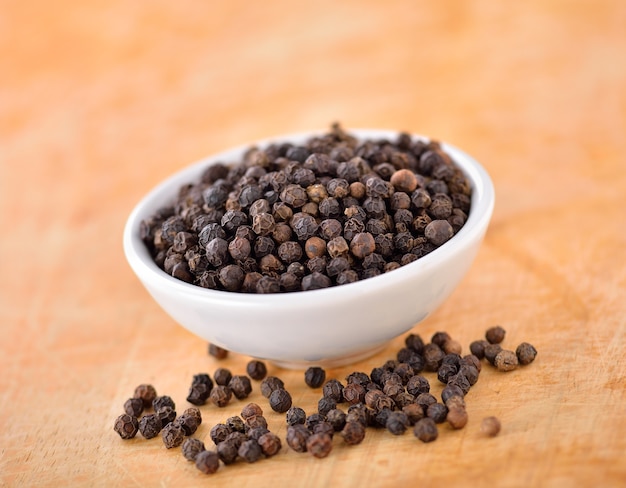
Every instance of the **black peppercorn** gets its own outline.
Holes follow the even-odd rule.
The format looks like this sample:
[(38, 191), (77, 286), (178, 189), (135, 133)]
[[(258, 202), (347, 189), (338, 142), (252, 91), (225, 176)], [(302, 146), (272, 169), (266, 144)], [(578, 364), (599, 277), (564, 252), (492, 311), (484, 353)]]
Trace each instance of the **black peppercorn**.
[(149, 414), (144, 416), (139, 420), (138, 429), (139, 431), (144, 438), (149, 439), (156, 437), (160, 433), (162, 426), (161, 420), (158, 414)]
[(159, 396), (155, 397), (152, 403), (153, 408), (156, 413), (164, 407), (170, 407), (175, 410), (175, 404), (171, 397), (166, 395), (162, 395), (164, 396)]
[(345, 443), (349, 445), (353, 445), (360, 444), (363, 440), (365, 436), (365, 427), (359, 422), (354, 421), (350, 421), (345, 423), (345, 425), (341, 431), (341, 435)]
[(324, 369), (317, 367), (309, 367), (305, 372), (304, 376), (305, 382), (309, 387), (314, 388), (318, 388), (322, 386), (325, 380), (326, 376)]
[(166, 448), (169, 449), (180, 446), (183, 443), (185, 435), (183, 430), (181, 426), (173, 422), (171, 422), (162, 429), (161, 434), (163, 442)]
[(500, 344), (504, 340), (506, 333), (505, 329), (500, 326), (489, 327), (485, 333), (485, 337), (488, 342), (492, 344)]
[(204, 450), (197, 454), (195, 460), (195, 464), (198, 469), (205, 474), (212, 474), (216, 472), (219, 468), (219, 457), (217, 453), (213, 451)]
[(307, 439), (312, 435), (309, 431), (304, 425), (300, 424), (295, 424), (287, 427), (286, 441), (290, 448), (297, 452), (306, 452), (307, 448)]
[(217, 368), (213, 374), (213, 378), (216, 384), (223, 386), (227, 386), (230, 381), (232, 377), (231, 371), (225, 368)]
[(287, 412), (292, 405), (292, 399), (290, 393), (280, 387), (272, 392), (269, 398), (269, 402), (270, 406), (274, 411), (279, 413), (283, 413)]
[(328, 456), (332, 450), (332, 437), (325, 433), (317, 433), (309, 436), (306, 441), (306, 448), (308, 452), (312, 455), (317, 458), (323, 458)]
[(258, 380), (259, 381), (266, 377), (267, 372), (267, 368), (264, 362), (257, 360), (252, 360), (247, 363), (246, 370), (248, 376), (254, 380)]
[(156, 398), (157, 394), (155, 389), (152, 385), (148, 384), (141, 384), (135, 388), (134, 394), (134, 398), (140, 398), (143, 402), (144, 410), (152, 406), (152, 401)]
[(189, 461), (195, 462), (196, 458), (200, 452), (205, 451), (205, 447), (204, 443), (200, 440), (195, 438), (188, 438), (184, 440), (181, 448), (183, 456)]
[(241, 444), (242, 443), (230, 438), (229, 440), (225, 440), (217, 444), (217, 454), (220, 460), (226, 465), (231, 464), (235, 462), (238, 456), (238, 450)]
[(264, 378), (260, 385), (260, 389), (262, 394), (265, 398), (269, 398), (272, 392), (277, 389), (283, 389), (285, 385), (283, 381), (279, 378), (274, 376), (268, 376)]
[(485, 347), (490, 343), (485, 340), (476, 340), (478, 341), (473, 341), (470, 345), (470, 352), (479, 359), (479, 360), (484, 358), (485, 356)]
[(250, 380), (247, 376), (243, 375), (234, 375), (229, 382), (228, 387), (231, 390), (233, 395), (239, 400), (247, 398), (251, 392), (252, 388)]
[(537, 354), (535, 347), (528, 343), (522, 342), (516, 349), (516, 355), (518, 359), (519, 364), (523, 365), (527, 365), (534, 361)]
[(114, 430), (119, 434), (122, 439), (130, 439), (136, 436), (139, 429), (139, 424), (137, 418), (128, 414), (124, 414), (119, 416), (116, 420), (114, 424)]
[(218, 423), (211, 428), (210, 432), (210, 436), (213, 442), (217, 445), (224, 441), (227, 437), (232, 431), (230, 427), (222, 423)]
[(385, 425), (386, 429), (391, 433), (395, 435), (400, 435), (404, 433), (409, 425), (409, 421), (407, 415), (400, 411), (391, 411), (387, 417)]
[(286, 423), (289, 425), (304, 424), (307, 417), (305, 412), (302, 408), (293, 406), (287, 410), (286, 415)]
[(426, 443), (431, 442), (437, 439), (438, 435), (438, 430), (436, 425), (434, 421), (430, 418), (426, 417), (417, 421), (414, 427), (414, 435), (421, 441)]
[(494, 364), (499, 371), (507, 372), (516, 369), (519, 363), (516, 353), (512, 351), (502, 349), (496, 356), (494, 360)]
[(264, 434), (257, 439), (258, 444), (260, 447), (262, 452), (265, 456), (270, 457), (275, 455), (281, 450), (282, 444), (280, 438), (276, 435), (270, 432)]
[(128, 415), (133, 416), (138, 418), (144, 410), (144, 401), (140, 398), (129, 398), (124, 404), (124, 410)]
[(230, 387), (226, 386), (218, 385), (211, 390), (209, 397), (213, 404), (221, 408), (227, 406), (231, 399), (233, 392)]

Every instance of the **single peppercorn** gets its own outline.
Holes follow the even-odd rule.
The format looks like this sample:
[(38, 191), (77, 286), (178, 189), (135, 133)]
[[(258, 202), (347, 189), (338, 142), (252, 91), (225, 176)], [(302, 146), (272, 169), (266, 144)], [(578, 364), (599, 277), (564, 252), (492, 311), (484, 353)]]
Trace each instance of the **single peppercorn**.
[(419, 420), (415, 423), (414, 428), (414, 435), (420, 440), (425, 443), (431, 442), (437, 439), (438, 435), (438, 429), (433, 419), (427, 417)]
[(325, 370), (320, 367), (309, 367), (305, 372), (304, 376), (305, 382), (309, 387), (314, 388), (318, 388), (322, 386), (325, 380), (326, 376)]
[(448, 412), (448, 408), (444, 404), (440, 403), (435, 403), (428, 406), (426, 413), (426, 417), (432, 418), (435, 423), (442, 423), (446, 421), (447, 416)]
[(249, 396), (252, 391), (252, 386), (250, 380), (247, 376), (243, 375), (234, 375), (229, 382), (228, 387), (232, 392), (233, 395), (239, 400), (245, 399)]
[(309, 431), (303, 424), (298, 424), (287, 426), (286, 441), (290, 448), (297, 452), (306, 452), (307, 448), (307, 439), (312, 435)]
[(309, 436), (306, 441), (306, 448), (308, 452), (312, 455), (317, 458), (323, 458), (328, 456), (332, 450), (332, 437), (325, 433), (317, 433)]
[(488, 342), (492, 344), (498, 344), (502, 343), (505, 337), (506, 333), (505, 329), (500, 326), (489, 327), (485, 333), (485, 337)]
[(228, 355), (228, 350), (222, 348), (212, 343), (208, 343), (208, 354), (216, 358), (217, 359), (225, 359)]
[(268, 376), (263, 379), (260, 385), (260, 389), (262, 394), (265, 398), (269, 398), (272, 392), (277, 389), (283, 389), (285, 385), (283, 381), (279, 378), (274, 376)]
[(166, 448), (169, 449), (180, 446), (183, 443), (185, 435), (183, 430), (181, 426), (173, 422), (171, 422), (162, 428), (161, 434), (163, 442)]
[(286, 423), (289, 425), (304, 424), (307, 417), (305, 412), (301, 407), (292, 406), (287, 410), (286, 415)]
[(241, 411), (241, 417), (245, 420), (252, 417), (257, 416), (262, 416), (263, 412), (262, 408), (256, 403), (249, 403), (243, 407)]
[(270, 406), (274, 411), (279, 413), (283, 413), (287, 412), (292, 405), (292, 399), (290, 394), (285, 389), (279, 388), (272, 392), (269, 398), (269, 402)]
[(227, 437), (232, 431), (230, 427), (223, 423), (218, 423), (213, 426), (210, 431), (210, 436), (213, 442), (217, 445), (224, 441)]
[(346, 414), (341, 410), (336, 408), (331, 410), (326, 414), (326, 418), (335, 431), (341, 431), (344, 427), (346, 423)]
[(228, 439), (230, 440), (225, 440), (216, 445), (216, 449), (219, 459), (226, 465), (232, 464), (237, 460), (238, 454), (238, 450), (241, 444), (241, 443), (233, 439)]
[(518, 359), (519, 364), (523, 365), (527, 365), (534, 361), (537, 355), (537, 351), (534, 346), (528, 343), (522, 342), (516, 349), (516, 355)]
[(485, 348), (489, 343), (488, 341), (484, 340), (476, 340), (478, 341), (473, 341), (470, 345), (470, 352), (479, 359), (479, 360), (484, 358), (485, 356)]
[(161, 422), (162, 427), (166, 426), (171, 422), (175, 420), (177, 413), (171, 406), (165, 406), (156, 411), (156, 414), (159, 418)]
[(172, 422), (181, 427), (183, 431), (185, 436), (193, 435), (196, 431), (199, 425), (198, 419), (196, 416), (187, 414), (182, 414)]
[(204, 443), (200, 439), (192, 438), (186, 438), (183, 443), (181, 449), (183, 455), (188, 461), (195, 462), (198, 454), (206, 450)]
[(219, 456), (215, 451), (204, 450), (197, 454), (195, 460), (195, 464), (198, 469), (205, 474), (212, 474), (216, 472), (219, 468)]
[(257, 440), (258, 445), (260, 446), (262, 452), (266, 457), (270, 457), (275, 455), (282, 449), (282, 444), (280, 438), (276, 435), (270, 432), (267, 432), (259, 437)]
[(498, 418), (494, 416), (489, 416), (482, 420), (480, 428), (481, 432), (490, 437), (494, 437), (497, 436), (501, 429), (501, 424)]
[(209, 398), (214, 405), (221, 408), (227, 406), (230, 401), (233, 394), (233, 390), (228, 386), (216, 385), (211, 391)]
[(150, 384), (141, 384), (136, 387), (134, 391), (134, 398), (140, 398), (143, 402), (144, 409), (150, 408), (154, 399), (156, 398), (157, 394), (155, 388)]
[(248, 463), (253, 463), (257, 461), (261, 458), (263, 454), (261, 448), (256, 440), (250, 439), (242, 442), (238, 450), (238, 455)]
[(144, 438), (149, 439), (156, 437), (160, 433), (162, 426), (161, 420), (158, 414), (147, 414), (142, 417), (139, 421), (138, 425), (138, 429), (141, 434)]
[(502, 350), (495, 356), (494, 364), (498, 370), (504, 372), (508, 372), (513, 370), (517, 368), (519, 363), (516, 353), (512, 351), (508, 350)]
[(267, 374), (267, 368), (264, 362), (257, 360), (252, 360), (247, 363), (246, 370), (248, 376), (254, 380), (261, 381)]
[(337, 403), (340, 403), (344, 401), (343, 392), (344, 387), (338, 380), (334, 379), (330, 379), (324, 384), (322, 388), (323, 396), (331, 398)]
[(395, 435), (400, 435), (404, 433), (409, 425), (409, 421), (407, 415), (401, 411), (391, 411), (387, 417), (385, 425), (386, 429), (391, 433)]
[(155, 412), (157, 412), (165, 407), (169, 407), (175, 410), (175, 404), (171, 397), (166, 395), (162, 395), (164, 396), (159, 396), (155, 397), (152, 403), (153, 408)]
[(139, 418), (142, 413), (144, 409), (144, 401), (140, 398), (129, 398), (124, 404), (124, 410), (126, 414)]
[(449, 425), (454, 429), (459, 429), (463, 428), (467, 424), (468, 418), (467, 412), (465, 408), (455, 405), (448, 407), (448, 411), (446, 419)]
[(216, 384), (223, 386), (227, 386), (230, 381), (232, 377), (232, 374), (230, 370), (225, 368), (217, 368), (213, 374), (213, 378)]
[(127, 440), (135, 437), (139, 429), (139, 424), (137, 418), (128, 414), (124, 414), (119, 416), (116, 420), (114, 424), (114, 429), (118, 434), (121, 438)]
[(355, 445), (359, 444), (364, 440), (365, 434), (365, 427), (359, 422), (354, 421), (350, 421), (345, 423), (345, 425), (341, 431), (341, 435), (345, 443), (349, 445)]
[(495, 359), (498, 354), (503, 350), (500, 344), (490, 344), (490, 343), (485, 346), (484, 351), (484, 356), (487, 361), (491, 364), (495, 366)]

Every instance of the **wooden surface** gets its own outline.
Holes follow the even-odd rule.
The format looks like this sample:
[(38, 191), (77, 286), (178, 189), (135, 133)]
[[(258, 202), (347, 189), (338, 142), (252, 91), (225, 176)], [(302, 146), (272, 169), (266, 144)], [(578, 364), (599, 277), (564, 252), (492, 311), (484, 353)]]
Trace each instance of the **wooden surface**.
[[(626, 9), (622, 1), (434, 2), (389, 1), (245, 2), (8, 1), (0, 0), (0, 351), (0, 486), (19, 486), (401, 486), (418, 482), (430, 486), (624, 486), (626, 482), (626, 361)], [(214, 151), (278, 134), (326, 127), (337, 119), (346, 126), (406, 130), (451, 142), (475, 156), (491, 172), (498, 196), (493, 220), (474, 266), (452, 298), (415, 330), (428, 339), (436, 330), (447, 330), (465, 346), (494, 324), (506, 327), (510, 347), (527, 340), (540, 350), (535, 364), (505, 375), (486, 369), (468, 397), (469, 424), (462, 432), (442, 428), (438, 442), (423, 444), (410, 434), (398, 438), (382, 431), (370, 432), (362, 445), (348, 449), (338, 439), (329, 458), (320, 460), (285, 449), (276, 457), (253, 465), (238, 463), (207, 479), (175, 450), (167, 452), (159, 439), (122, 441), (111, 428), (137, 383), (150, 382), (184, 408), (191, 375), (224, 366), (242, 373), (248, 358), (234, 355), (222, 363), (206, 355), (206, 344), (172, 322), (147, 295), (123, 258), (121, 238), (125, 218), (142, 195), (168, 174)], [(269, 369), (283, 378), (298, 404), (312, 412), (320, 393), (304, 386), (301, 373)], [(226, 408), (202, 407), (205, 420), (197, 435), (206, 439), (211, 425), (241, 411), (241, 401)], [(391, 357), (403, 341), (399, 338), (377, 357), (328, 374), (341, 379), (352, 369), (367, 370)], [(504, 425), (500, 436), (488, 440), (478, 432), (481, 418), (496, 414)], [(283, 416), (267, 412), (271, 429), (284, 436)], [(250, 399), (268, 407), (257, 387)]]

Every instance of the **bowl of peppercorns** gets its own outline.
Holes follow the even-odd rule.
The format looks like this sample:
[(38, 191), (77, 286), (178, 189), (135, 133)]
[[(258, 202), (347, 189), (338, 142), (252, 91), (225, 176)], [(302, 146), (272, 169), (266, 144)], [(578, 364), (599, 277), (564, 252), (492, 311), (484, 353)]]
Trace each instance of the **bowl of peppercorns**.
[(306, 367), (312, 363), (332, 366), (350, 363), (371, 355), (427, 317), (451, 294), (471, 266), (492, 216), (495, 195), (490, 176), (479, 163), (454, 146), (403, 132), (376, 130), (344, 130), (336, 123), (327, 131), (289, 135), (231, 149), (204, 159), (176, 173), (147, 194), (132, 211), (125, 226), (123, 242), (128, 263), (152, 297), (176, 322), (200, 337), (224, 349), (267, 360), (286, 367)]

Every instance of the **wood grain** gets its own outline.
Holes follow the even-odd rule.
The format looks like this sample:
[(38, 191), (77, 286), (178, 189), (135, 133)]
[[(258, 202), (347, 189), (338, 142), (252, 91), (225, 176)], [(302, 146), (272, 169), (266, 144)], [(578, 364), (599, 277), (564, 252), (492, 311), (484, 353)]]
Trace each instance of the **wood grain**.
[[(402, 483), (451, 486), (623, 486), (626, 482), (625, 360), (626, 222), (626, 10), (620, 1), (439, 2), (375, 1), (314, 2), (66, 1), (32, 2), (0, 1), (0, 323), (0, 486), (229, 486), (398, 486)], [(338, 440), (329, 458), (320, 460), (285, 449), (276, 457), (253, 465), (239, 463), (221, 470), (209, 479), (158, 440), (121, 441), (111, 426), (136, 385), (148, 381), (183, 405), (191, 375), (223, 366), (242, 373), (249, 358), (233, 355), (221, 363), (206, 354), (206, 344), (172, 322), (146, 294), (126, 263), (121, 248), (122, 227), (131, 208), (148, 189), (177, 169), (209, 153), (268, 136), (326, 127), (337, 119), (346, 126), (406, 130), (451, 142), (475, 156), (491, 172), (498, 195), (494, 217), (475, 264), (452, 298), (414, 331), (426, 338), (445, 329), (466, 346), (494, 323), (505, 326), (510, 347), (527, 340), (540, 350), (536, 363), (505, 375), (486, 368), (468, 398), (469, 424), (461, 432), (443, 428), (437, 443), (423, 444), (409, 434), (400, 437), (374, 430), (359, 447), (347, 448)], [(301, 373), (270, 368), (284, 379), (298, 404), (313, 411), (320, 393), (304, 386)], [(210, 425), (240, 412), (241, 401), (222, 410), (206, 405), (198, 437), (207, 438)], [(402, 343), (400, 337), (376, 357), (328, 374), (341, 379), (353, 368), (365, 371), (393, 356)], [(504, 425), (500, 436), (488, 440), (478, 432), (481, 418), (496, 414)], [(267, 413), (271, 429), (284, 436), (283, 416)], [(257, 388), (250, 399), (266, 405)]]

